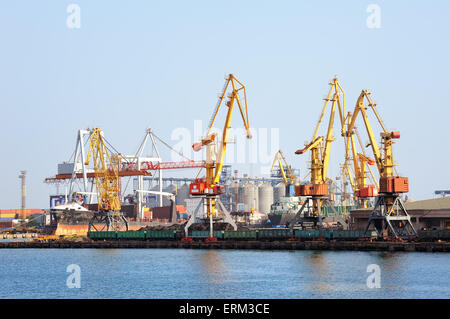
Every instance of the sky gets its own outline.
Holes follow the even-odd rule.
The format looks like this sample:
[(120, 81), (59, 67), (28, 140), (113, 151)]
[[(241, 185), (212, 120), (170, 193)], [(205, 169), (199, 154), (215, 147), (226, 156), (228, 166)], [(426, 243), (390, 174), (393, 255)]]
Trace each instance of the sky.
[[(410, 178), (410, 199), (432, 198), (436, 189), (450, 189), (449, 148), (450, 91), (448, 85), (450, 46), (450, 1), (241, 1), (50, 1), (16, 1), (0, 2), (0, 106), (2, 111), (0, 130), (1, 159), (0, 182), (0, 209), (20, 208), (20, 170), (27, 170), (27, 207), (48, 208), (48, 196), (55, 188), (42, 182), (57, 173), (57, 164), (69, 160), (75, 148), (77, 130), (99, 126), (111, 144), (122, 153), (134, 154), (148, 127), (171, 145), (180, 145), (179, 131), (194, 132), (195, 120), (206, 126), (215, 105), (226, 74), (232, 73), (246, 86), (250, 126), (261, 133), (258, 138), (268, 145), (274, 144), (261, 137), (264, 131), (274, 132), (275, 146), (282, 150), (290, 164), (305, 173), (309, 156), (293, 154), (311, 138), (332, 79), (337, 76), (345, 92), (347, 110), (352, 111), (361, 89), (369, 89), (387, 128), (401, 132), (401, 137), (393, 147), (399, 174)], [(344, 155), (337, 119), (329, 173), (330, 178), (338, 177)], [(242, 163), (236, 165), (241, 173), (259, 175), (268, 163), (268, 156), (259, 156), (256, 164)], [(79, 28), (72, 28), (73, 12), (67, 9), (72, 3), (79, 7)], [(233, 128), (243, 127), (236, 110), (232, 124)], [(169, 150), (161, 152), (164, 160), (172, 160)], [(379, 11), (374, 19), (370, 4), (376, 4)], [(184, 171), (186, 177), (194, 177), (197, 171)], [(326, 125), (322, 125), (321, 135), (325, 134)], [(380, 22), (376, 28), (370, 21)]]

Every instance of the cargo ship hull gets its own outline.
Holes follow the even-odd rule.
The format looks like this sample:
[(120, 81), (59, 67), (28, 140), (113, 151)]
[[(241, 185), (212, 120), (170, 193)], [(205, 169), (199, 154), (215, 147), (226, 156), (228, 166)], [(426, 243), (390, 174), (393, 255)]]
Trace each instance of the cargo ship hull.
[[(89, 229), (89, 224), (94, 215), (94, 211), (80, 211), (66, 210), (58, 212), (56, 211), (52, 212), (55, 223), (47, 228), (48, 232), (60, 236), (71, 236), (69, 235), (87, 236)], [(171, 225), (172, 223), (167, 220), (162, 219), (137, 221), (128, 219), (128, 230), (134, 231), (135, 230), (139, 230), (144, 227), (155, 225)], [(99, 230), (106, 226), (103, 224), (94, 224), (95, 228)]]

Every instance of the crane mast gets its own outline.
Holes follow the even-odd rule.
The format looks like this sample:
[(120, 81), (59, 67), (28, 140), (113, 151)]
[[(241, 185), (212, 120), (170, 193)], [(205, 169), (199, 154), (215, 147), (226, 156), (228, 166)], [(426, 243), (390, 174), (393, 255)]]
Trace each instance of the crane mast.
[[(283, 154), (281, 150), (280, 150), (275, 154), (271, 169), (272, 173), (277, 163), (278, 165), (280, 174), (286, 187), (287, 193), (286, 191), (287, 195), (289, 192), (289, 188), (290, 186), (294, 187), (297, 182), (299, 182), (300, 178), (294, 174), (292, 170), (290, 165), (288, 165), (287, 161)], [(287, 169), (287, 174), (286, 172)]]
[[(194, 151), (199, 151), (206, 146), (206, 178), (197, 178), (189, 187), (191, 195), (203, 197), (206, 208), (206, 217), (210, 220), (211, 226), (211, 236), (212, 234), (212, 221), (217, 217), (216, 204), (220, 205), (226, 216), (226, 220), (236, 228), (236, 226), (221, 202), (218, 196), (224, 192), (224, 186), (219, 184), (227, 147), (229, 130), (231, 126), (231, 120), (235, 104), (237, 104), (246, 132), (247, 139), (252, 137), (249, 125), (246, 91), (245, 86), (230, 73), (226, 79), (222, 93), (220, 94), (218, 102), (211, 117), (206, 135), (200, 142), (196, 143), (192, 146)], [(222, 132), (222, 139), (218, 139), (217, 133), (212, 133), (212, 128), (217, 118), (220, 109), (223, 104), (228, 108)], [(188, 228), (193, 222), (192, 217), (185, 228), (187, 234)], [(242, 92), (244, 101), (242, 103), (239, 93)], [(231, 89), (230, 95), (226, 96), (226, 92)], [(222, 102), (227, 98), (226, 103)]]
[[(327, 175), (330, 159), (331, 143), (335, 140), (333, 135), (336, 107), (339, 111), (339, 115), (342, 127), (344, 121), (345, 103), (345, 93), (338, 81), (336, 77), (330, 84), (330, 88), (322, 110), (321, 114), (310, 143), (306, 144), (304, 148), (296, 151), (295, 154), (303, 154), (309, 151), (311, 162), (310, 167), (311, 183), (307, 185), (298, 185), (295, 190), (296, 196), (306, 196), (306, 200), (289, 225), (291, 231), (298, 222), (302, 228), (317, 227), (322, 228), (322, 208), (328, 205), (334, 212), (337, 219), (338, 214), (335, 211), (329, 200), (328, 178)], [(331, 107), (326, 136), (318, 136), (319, 129), (326, 113), (329, 102), (331, 102)]]
[[(376, 182), (370, 167), (375, 164), (375, 161), (364, 153), (364, 149), (361, 142), (356, 126), (354, 126), (354, 134), (347, 135), (343, 133), (345, 141), (345, 168), (351, 182), (355, 201), (359, 203), (362, 208), (367, 208), (369, 199), (378, 195), (378, 183)], [(362, 153), (358, 152), (355, 139), (355, 135), (356, 135)], [(354, 177), (353, 177), (349, 166), (348, 162), (353, 162), (353, 167)], [(350, 125), (351, 113), (348, 113), (347, 119), (347, 126)], [(368, 184), (368, 180), (367, 171), (369, 171), (372, 184)]]
[[(396, 131), (389, 132), (386, 128), (380, 116), (376, 110), (376, 105), (372, 100), (370, 96), (371, 92), (363, 89), (358, 98), (353, 112), (350, 121), (344, 134), (347, 139), (352, 137), (355, 132), (355, 123), (359, 113), (362, 116), (376, 165), (378, 169), (380, 177), (379, 184), (379, 193), (376, 199), (374, 208), (369, 218), (366, 228), (366, 233), (372, 225), (373, 225), (379, 236), (401, 238), (418, 236), (410, 220), (410, 217), (407, 212), (400, 197), (401, 194), (409, 191), (409, 182), (407, 177), (394, 176), (395, 167), (392, 147), (394, 140), (400, 138), (400, 133)], [(381, 128), (381, 135), (382, 153), (380, 150), (371, 126), (364, 101), (367, 101), (367, 104), (373, 112)]]
[[(107, 231), (114, 230), (119, 230), (124, 226), (128, 231), (128, 222), (121, 212), (119, 174), (120, 160), (120, 155), (110, 155), (105, 144), (103, 133), (98, 127), (91, 131), (89, 149), (85, 164), (88, 166), (92, 157), (93, 163), (95, 183), (97, 192), (98, 210), (94, 215), (89, 224), (89, 232), (92, 228), (96, 230), (102, 230), (106, 228)], [(101, 229), (98, 228), (100, 223)]]

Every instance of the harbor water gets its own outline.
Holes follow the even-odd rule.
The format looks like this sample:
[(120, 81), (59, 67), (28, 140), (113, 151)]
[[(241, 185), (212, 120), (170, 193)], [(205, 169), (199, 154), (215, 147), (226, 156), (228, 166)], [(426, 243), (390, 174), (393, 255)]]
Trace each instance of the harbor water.
[[(190, 298), (419, 298), (450, 298), (450, 253), (413, 253), (321, 251), (283, 251), (225, 250), (154, 249), (0, 249), (0, 298)], [(373, 281), (374, 275), (379, 276)]]

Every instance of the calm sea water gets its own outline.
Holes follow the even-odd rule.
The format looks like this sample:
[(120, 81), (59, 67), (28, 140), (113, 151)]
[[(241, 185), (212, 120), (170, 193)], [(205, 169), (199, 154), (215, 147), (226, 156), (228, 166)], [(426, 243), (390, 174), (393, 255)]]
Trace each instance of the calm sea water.
[[(440, 253), (415, 253), (287, 251), (216, 250), (149, 249), (0, 249), (0, 298), (450, 298), (450, 254)], [(381, 288), (368, 288), (366, 282), (368, 276), (367, 267), (370, 263), (379, 265), (381, 272)], [(81, 288), (67, 288), (66, 281), (70, 273), (66, 272), (69, 264), (78, 264), (81, 270)]]

